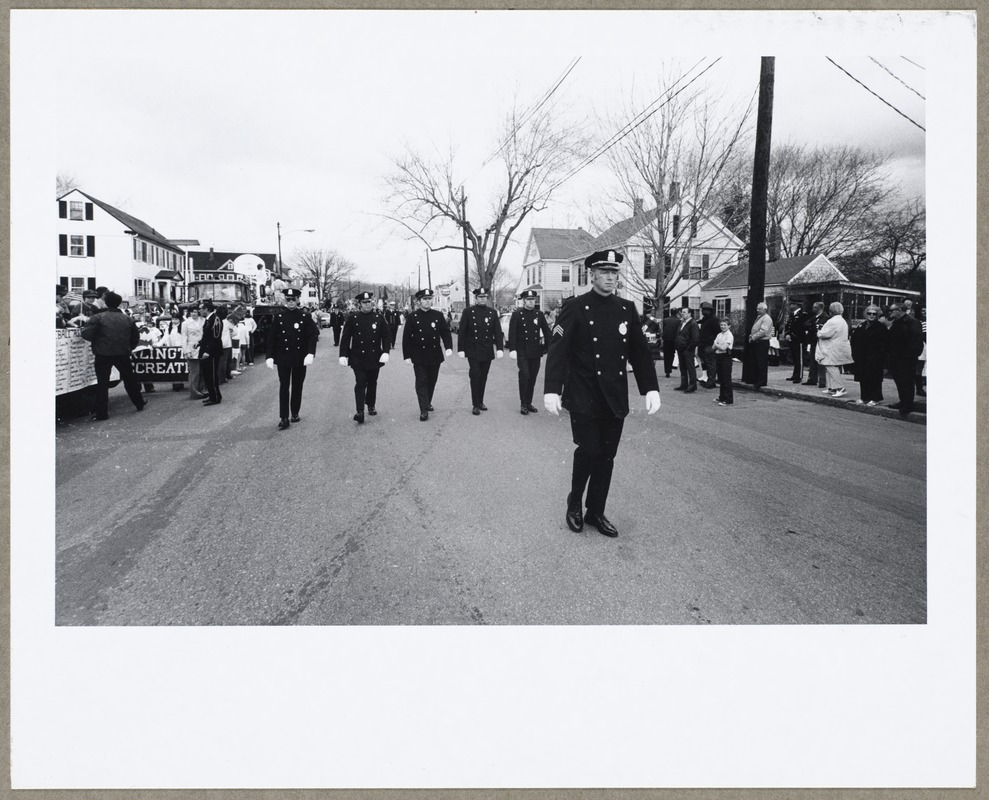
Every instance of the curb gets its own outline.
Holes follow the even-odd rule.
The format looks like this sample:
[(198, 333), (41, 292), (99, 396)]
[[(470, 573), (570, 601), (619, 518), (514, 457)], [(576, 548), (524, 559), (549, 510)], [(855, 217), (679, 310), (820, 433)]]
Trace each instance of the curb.
[(835, 399), (826, 395), (816, 396), (807, 393), (795, 392), (768, 386), (756, 390), (750, 385), (733, 380), (732, 384), (733, 390), (739, 390), (821, 404), (876, 416), (905, 421), (926, 426), (926, 403), (924, 412), (915, 411), (905, 416), (900, 414), (897, 410), (882, 406), (874, 406), (858, 405), (851, 401)]

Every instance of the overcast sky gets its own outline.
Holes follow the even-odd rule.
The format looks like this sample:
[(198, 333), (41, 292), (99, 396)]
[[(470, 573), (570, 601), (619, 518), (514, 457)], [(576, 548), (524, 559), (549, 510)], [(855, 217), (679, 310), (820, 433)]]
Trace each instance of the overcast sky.
[[(919, 20), (906, 15), (620, 12), (64, 11), (50, 13), (49, 29), (60, 55), (56, 170), (74, 175), (83, 190), (144, 220), (171, 238), (193, 238), (218, 250), (276, 252), (276, 222), (282, 222), (284, 260), (299, 246), (333, 248), (358, 264), (360, 275), (372, 281), (403, 282), (425, 264), (424, 248), (381, 220), (389, 162), (408, 142), (428, 151), (456, 149), (459, 174), (473, 208), (485, 206), (498, 171), (495, 163), (480, 167), (498, 145), (503, 117), (516, 96), (523, 108), (540, 99), (576, 56), (581, 59), (558, 92), (573, 123), (591, 125), (634, 87), (647, 97), (664, 59), (680, 58), (685, 67), (722, 57), (700, 80), (746, 102), (758, 86), (759, 54), (777, 55), (773, 142), (847, 144), (892, 152), (894, 177), (906, 196), (924, 195), (925, 134), (826, 61), (827, 54), (921, 126), (925, 124), (926, 69)], [(530, 226), (588, 227), (588, 201), (609, 181), (603, 159), (561, 186), (550, 208), (524, 223), (504, 264), (517, 275)], [(462, 274), (462, 254), (450, 251), (432, 256), (434, 284)], [(452, 230), (436, 233), (437, 243), (452, 240)]]

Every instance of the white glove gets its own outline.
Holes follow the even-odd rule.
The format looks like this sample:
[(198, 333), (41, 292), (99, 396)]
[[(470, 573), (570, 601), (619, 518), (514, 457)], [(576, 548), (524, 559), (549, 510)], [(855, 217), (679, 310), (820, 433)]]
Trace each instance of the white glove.
[(314, 354), (307, 354), (304, 359), (303, 366), (309, 366), (313, 363), (314, 359)]
[(513, 350), (514, 351), (510, 351), (509, 356), (512, 360), (517, 360), (517, 352)]
[(267, 360), (266, 358), (266, 366), (270, 369), (274, 369), (274, 362), (272, 358), (268, 358)]
[(341, 356), (339, 359), (339, 364), (342, 366), (346, 367), (348, 364), (349, 359), (346, 357)]
[[(466, 358), (465, 357), (465, 352), (463, 351), (458, 351), (458, 356), (462, 359)], [(447, 354), (449, 354), (449, 351), (447, 351)]]
[(451, 356), (452, 354), (452, 350), (450, 349), (446, 349), (445, 351), (445, 355), (447, 356)]
[(412, 361), (411, 358), (408, 358), (404, 360), (405, 363), (409, 365), (412, 365)]
[(496, 358), (500, 359), (501, 358), (502, 358), (504, 354), (503, 350), (497, 350), (496, 353)]
[(379, 359), (379, 363), (384, 364), (388, 362), (390, 357), (388, 352), (383, 352), (380, 357)]
[(562, 407), (561, 402), (560, 395), (549, 393), (544, 394), (544, 405), (547, 411), (558, 416)]
[(645, 400), (646, 404), (647, 413), (651, 415), (655, 413), (660, 409), (661, 405), (660, 394), (656, 390), (647, 392)]

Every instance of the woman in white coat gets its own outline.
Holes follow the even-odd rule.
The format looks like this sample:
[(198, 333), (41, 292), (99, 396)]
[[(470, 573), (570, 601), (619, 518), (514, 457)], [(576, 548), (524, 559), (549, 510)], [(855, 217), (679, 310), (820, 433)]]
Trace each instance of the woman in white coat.
[(842, 315), (844, 310), (841, 303), (835, 302), (830, 305), (829, 310), (831, 315), (817, 334), (818, 342), (815, 356), (818, 363), (826, 368), (826, 387), (823, 391), (834, 397), (843, 397), (846, 393), (840, 367), (853, 362), (848, 325)]

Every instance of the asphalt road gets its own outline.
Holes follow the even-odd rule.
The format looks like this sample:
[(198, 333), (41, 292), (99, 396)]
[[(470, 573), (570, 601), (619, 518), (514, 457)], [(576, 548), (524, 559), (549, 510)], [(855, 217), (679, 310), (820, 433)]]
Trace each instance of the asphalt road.
[[(429, 422), (419, 422), (411, 368), (396, 358), (380, 372), (378, 415), (359, 427), (353, 420), (352, 371), (339, 366), (330, 333), (325, 331), (306, 385), (301, 424), (277, 431), (277, 376), (259, 363), (224, 386), (224, 402), (209, 409), (162, 384), (139, 415), (120, 386), (111, 391), (110, 421), (71, 420), (56, 430), (57, 520), (56, 621), (61, 625), (805, 624), (922, 623), (926, 622), (926, 427), (784, 398), (737, 391), (734, 407), (718, 407), (706, 389), (685, 397), (661, 376), (662, 409), (649, 418), (635, 389), (606, 513), (622, 534), (614, 541), (589, 528), (573, 534), (563, 521), (572, 450), (568, 417), (518, 414), (516, 365), (506, 357), (492, 365), (483, 416), (471, 416), (466, 362), (454, 357), (442, 367)], [(535, 403), (541, 409), (542, 373)]]

